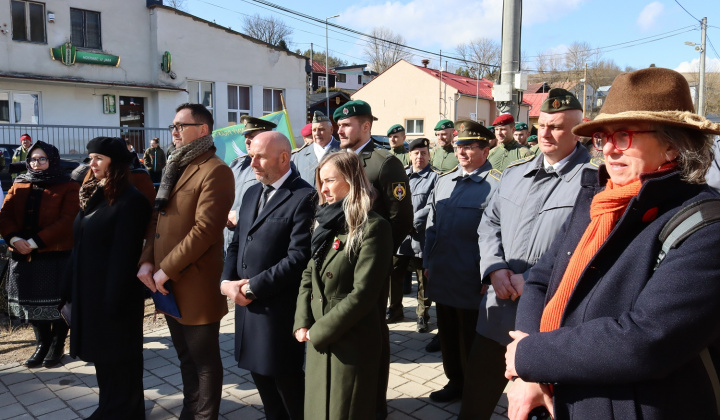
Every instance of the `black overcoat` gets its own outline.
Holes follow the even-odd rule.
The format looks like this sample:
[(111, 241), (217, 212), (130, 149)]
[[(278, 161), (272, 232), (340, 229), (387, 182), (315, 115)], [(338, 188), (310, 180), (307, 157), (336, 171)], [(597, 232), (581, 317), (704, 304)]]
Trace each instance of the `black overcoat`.
[(72, 311), (70, 337), (70, 355), (91, 362), (115, 362), (119, 360), (136, 357), (142, 352), (144, 300), (144, 286), (137, 277), (138, 263), (143, 243), (143, 238), (151, 213), (149, 201), (134, 187), (128, 186), (110, 207), (100, 187), (90, 200), (86, 209), (79, 212), (73, 226), (74, 244), (65, 292), (66, 299), (72, 303)]
[[(552, 247), (531, 270), (518, 309), (516, 328), (531, 334), (518, 343), (515, 362), (518, 375), (528, 381), (554, 383), (555, 419), (624, 419), (705, 419), (718, 418), (709, 378), (698, 354), (705, 348), (717, 346), (720, 336), (720, 261), (717, 255), (720, 244), (720, 222), (704, 227), (689, 237), (676, 249), (669, 251), (663, 262), (653, 271), (661, 246), (658, 235), (671, 217), (689, 203), (718, 196), (708, 186), (683, 182), (677, 172), (664, 173), (645, 180), (638, 196), (632, 199), (610, 235), (584, 270), (567, 304), (559, 330), (537, 334), (544, 306), (556, 291), (573, 252), (590, 221), (589, 210), (593, 196), (601, 190), (592, 170), (583, 172), (583, 185), (573, 212), (559, 233)], [(600, 185), (605, 186), (608, 173), (600, 166)]]
[(222, 279), (227, 280), (249, 279), (250, 287), (257, 299), (244, 307), (236, 305), (235, 338), (235, 357), (240, 367), (266, 376), (279, 376), (297, 372), (303, 367), (304, 343), (298, 343), (293, 334), (293, 324), (298, 293), (303, 270), (307, 267), (310, 255), (311, 226), (316, 206), (316, 191), (294, 171), (277, 190), (258, 215), (257, 208), (263, 184), (256, 184), (249, 188), (244, 197), (238, 215), (238, 221), (232, 241), (228, 247)]

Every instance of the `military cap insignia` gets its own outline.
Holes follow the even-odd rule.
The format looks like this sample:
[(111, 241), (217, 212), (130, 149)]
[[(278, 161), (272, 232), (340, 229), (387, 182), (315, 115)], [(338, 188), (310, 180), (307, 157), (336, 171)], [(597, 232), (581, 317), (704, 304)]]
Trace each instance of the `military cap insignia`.
[(406, 197), (407, 193), (406, 187), (404, 182), (397, 182), (399, 183), (394, 183), (392, 184), (392, 188), (393, 196), (399, 201), (401, 201)]
[(561, 106), (562, 105), (559, 100), (555, 99), (552, 103), (552, 107), (555, 109), (559, 109)]
[(342, 111), (344, 115), (347, 115), (349, 112), (348, 108), (344, 108)]
[(605, 162), (603, 158), (597, 157), (595, 157), (591, 159), (589, 163), (594, 166), (597, 167), (598, 167), (604, 164)]

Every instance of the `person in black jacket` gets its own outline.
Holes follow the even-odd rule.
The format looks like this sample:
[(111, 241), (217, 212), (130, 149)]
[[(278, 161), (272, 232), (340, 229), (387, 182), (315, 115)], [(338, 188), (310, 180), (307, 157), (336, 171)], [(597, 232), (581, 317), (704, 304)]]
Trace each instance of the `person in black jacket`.
[(90, 169), (80, 190), (80, 211), (75, 220), (73, 228), (75, 242), (71, 258), (71, 274), (65, 294), (66, 301), (71, 303), (71, 331), (70, 355), (95, 364), (98, 386), (100, 391), (99, 406), (89, 419), (144, 419), (143, 389), (142, 326), (144, 307), (143, 285), (135, 278), (146, 227), (150, 218), (151, 208), (148, 201), (129, 181), (129, 164), (132, 157), (120, 138), (99, 137), (90, 141), (87, 146), (90, 157)]

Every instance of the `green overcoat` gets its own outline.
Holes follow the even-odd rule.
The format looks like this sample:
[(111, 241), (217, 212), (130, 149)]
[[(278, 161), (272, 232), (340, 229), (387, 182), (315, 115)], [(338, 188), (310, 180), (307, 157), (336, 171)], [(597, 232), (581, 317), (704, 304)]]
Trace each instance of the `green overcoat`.
[(383, 283), (388, 280), (393, 251), (390, 224), (376, 213), (370, 211), (362, 244), (357, 256), (349, 259), (346, 253), (347, 233), (336, 235), (338, 243), (337, 250), (331, 247), (318, 269), (315, 259), (311, 259), (303, 275), (298, 298), (293, 331), (302, 328), (309, 328), (310, 339), (306, 353), (306, 366), (305, 419), (344, 420), (363, 420), (375, 418), (378, 377), (381, 360), (381, 326), (384, 322), (384, 314), (379, 311), (378, 300), (387, 296), (380, 296)]

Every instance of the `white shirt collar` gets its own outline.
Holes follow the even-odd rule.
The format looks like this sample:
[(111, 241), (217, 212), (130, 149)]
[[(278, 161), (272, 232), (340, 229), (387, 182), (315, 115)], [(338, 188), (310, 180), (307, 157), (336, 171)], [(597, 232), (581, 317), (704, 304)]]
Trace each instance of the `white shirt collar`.
[(557, 172), (562, 169), (562, 168), (571, 158), (577, 150), (577, 146), (570, 154), (561, 160), (552, 165), (548, 162), (546, 157), (544, 155), (543, 158), (543, 166), (546, 171), (549, 167), (553, 167), (554, 172)]
[(272, 184), (271, 184), (274, 189), (272, 193), (269, 194), (271, 195), (278, 189), (279, 189), (291, 174), (292, 170), (290, 169), (279, 179)]
[(331, 139), (327, 144), (325, 147), (319, 146), (319, 144), (315, 142), (312, 143), (314, 152), (318, 161), (320, 161), (323, 156), (327, 153), (330, 147), (332, 142), (332, 137)]

